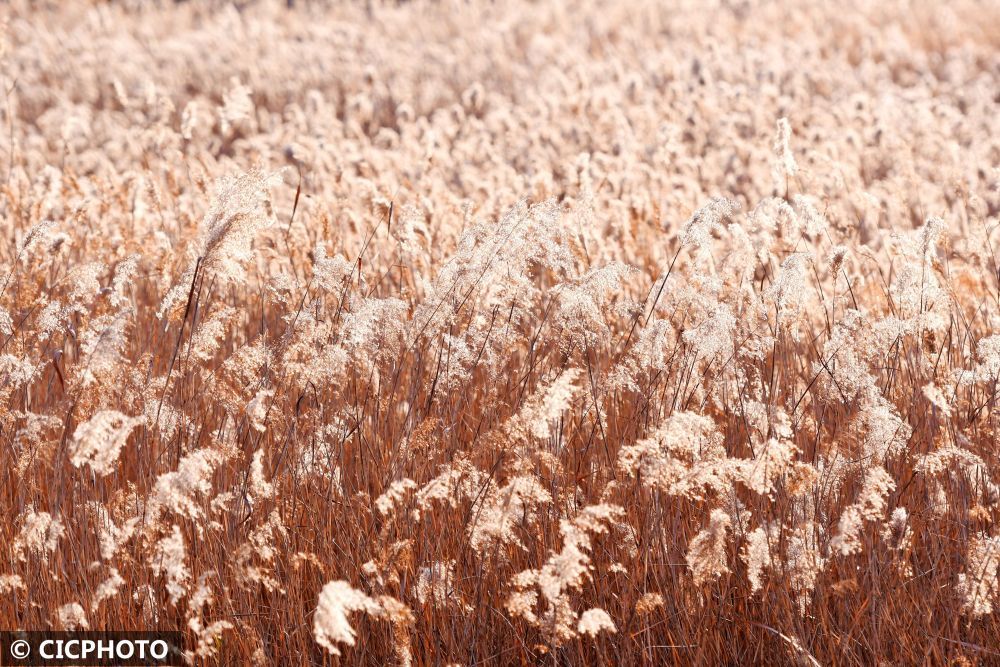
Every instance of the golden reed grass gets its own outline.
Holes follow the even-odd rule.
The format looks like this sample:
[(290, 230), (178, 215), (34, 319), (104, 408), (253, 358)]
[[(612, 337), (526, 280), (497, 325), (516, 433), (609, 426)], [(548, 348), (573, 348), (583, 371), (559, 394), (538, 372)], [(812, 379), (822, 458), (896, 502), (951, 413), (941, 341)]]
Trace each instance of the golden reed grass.
[(1000, 412), (1000, 275), (997, 258), (1000, 205), (1000, 6), (979, 2), (520, 2), (30, 2), (15, 0), (0, 7), (0, 222), (6, 242), (0, 253), (0, 627), (185, 630), (190, 664), (858, 664), (1000, 663)]

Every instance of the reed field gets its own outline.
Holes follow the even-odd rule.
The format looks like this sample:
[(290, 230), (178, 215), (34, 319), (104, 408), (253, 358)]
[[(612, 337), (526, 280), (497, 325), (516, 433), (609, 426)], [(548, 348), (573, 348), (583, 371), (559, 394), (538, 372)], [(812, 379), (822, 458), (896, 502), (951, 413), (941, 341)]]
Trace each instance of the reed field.
[(56, 1), (0, 4), (0, 630), (183, 630), (187, 665), (1000, 665), (1000, 1), (563, 1), (559, 2)]

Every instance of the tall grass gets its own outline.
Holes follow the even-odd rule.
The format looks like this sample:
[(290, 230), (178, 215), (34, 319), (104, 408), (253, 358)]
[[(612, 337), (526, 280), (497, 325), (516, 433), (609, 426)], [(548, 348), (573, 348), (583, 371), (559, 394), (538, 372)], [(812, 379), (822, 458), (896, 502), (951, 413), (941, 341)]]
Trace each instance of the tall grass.
[(889, 3), (677, 3), (523, 3), (287, 4), (15, 2), (0, 7), (3, 100), (0, 319), (0, 625), (7, 628), (184, 629), (192, 664), (988, 664), (1000, 661), (1000, 491), (998, 480), (1000, 121), (996, 113), (1000, 44), (996, 6)]

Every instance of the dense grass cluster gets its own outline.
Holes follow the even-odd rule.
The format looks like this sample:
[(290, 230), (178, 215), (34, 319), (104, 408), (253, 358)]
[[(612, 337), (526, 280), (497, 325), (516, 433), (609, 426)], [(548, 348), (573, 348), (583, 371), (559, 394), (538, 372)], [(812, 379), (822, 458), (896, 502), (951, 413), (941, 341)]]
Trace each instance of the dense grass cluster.
[(0, 352), (0, 623), (2, 628), (184, 629), (191, 664), (986, 664), (1000, 662), (1000, 266), (1000, 6), (994, 3), (642, 2), (221, 3), (6, 3), (0, 9)]

